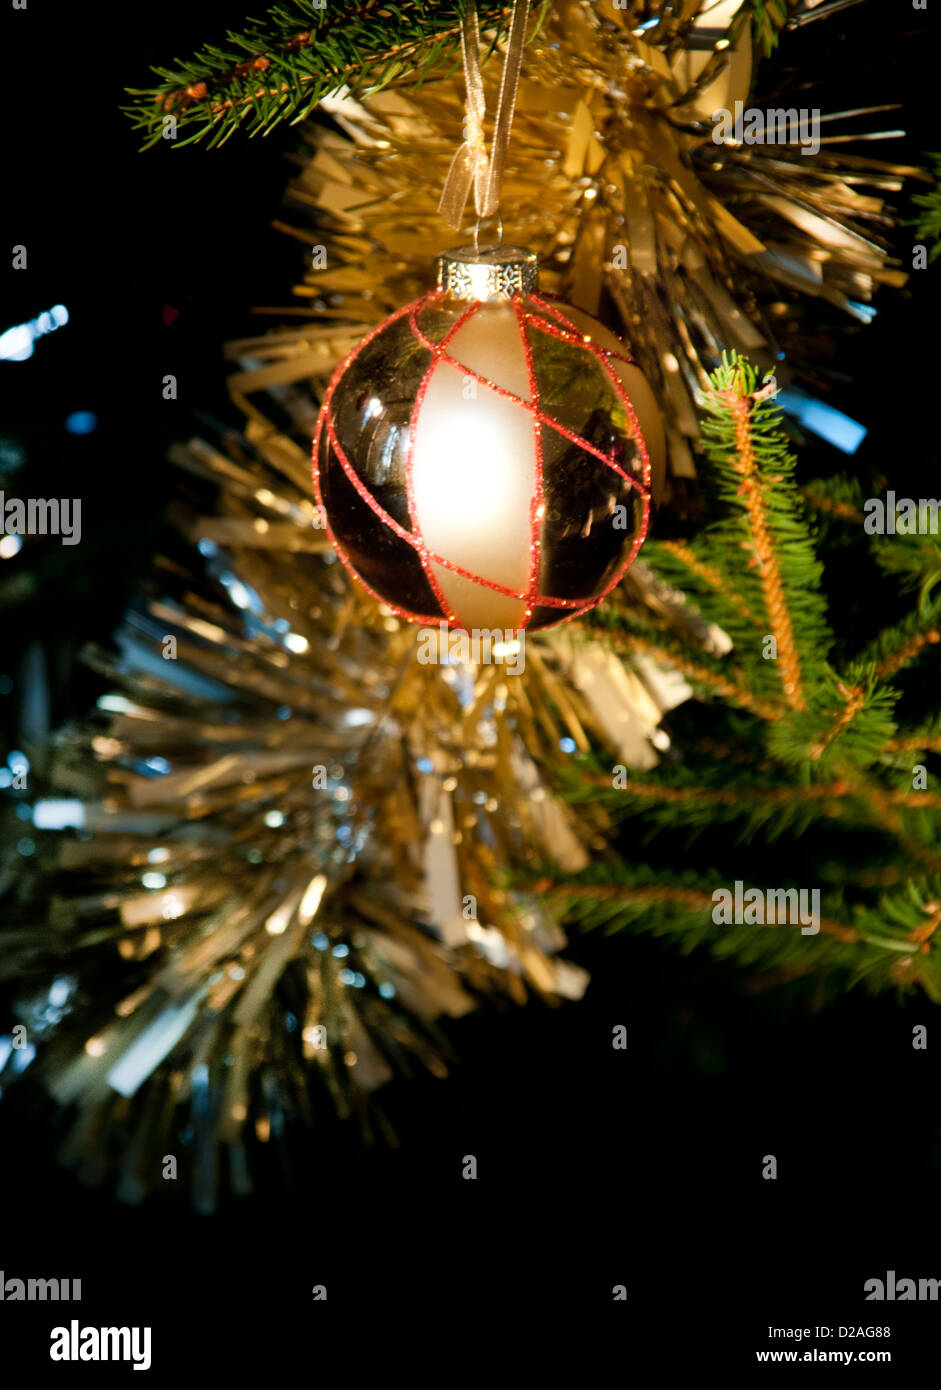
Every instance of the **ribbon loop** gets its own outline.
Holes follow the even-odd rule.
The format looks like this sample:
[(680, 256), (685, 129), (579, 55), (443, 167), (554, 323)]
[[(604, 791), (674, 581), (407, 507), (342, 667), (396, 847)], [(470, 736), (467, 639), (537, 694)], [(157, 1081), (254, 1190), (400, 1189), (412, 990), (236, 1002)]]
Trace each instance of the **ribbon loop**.
[(514, 0), (495, 123), (492, 152), (488, 158), (484, 129), (486, 102), (480, 67), (480, 44), (476, 5), (470, 0), (462, 26), (462, 53), (466, 92), (465, 103), (464, 140), (452, 159), (437, 210), (451, 227), (460, 227), (472, 187), (478, 220), (494, 213), (499, 208), (503, 174), (516, 102), (529, 5), (529, 0)]

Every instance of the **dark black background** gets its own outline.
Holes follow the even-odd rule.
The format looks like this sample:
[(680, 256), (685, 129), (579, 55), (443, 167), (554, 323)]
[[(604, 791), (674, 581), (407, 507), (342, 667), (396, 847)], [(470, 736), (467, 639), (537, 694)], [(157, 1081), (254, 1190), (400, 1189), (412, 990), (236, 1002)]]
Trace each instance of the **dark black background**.
[[(8, 1366), (43, 1375), (50, 1327), (79, 1311), (82, 1323), (152, 1325), (157, 1382), (168, 1384), (188, 1361), (207, 1375), (265, 1357), (270, 1374), (318, 1374), (328, 1347), (352, 1368), (368, 1349), (430, 1378), (451, 1366), (425, 1357), (434, 1330), (452, 1338), (454, 1361), (508, 1333), (514, 1367), (570, 1338), (587, 1358), (615, 1349), (618, 1369), (655, 1356), (668, 1383), (676, 1360), (702, 1355), (702, 1368), (752, 1365), (771, 1325), (891, 1325), (895, 1366), (912, 1372), (937, 1329), (938, 1304), (865, 1304), (862, 1282), (886, 1273), (941, 1277), (937, 1200), (941, 1146), (938, 1055), (929, 1003), (850, 995), (818, 1014), (775, 994), (750, 994), (740, 973), (703, 955), (685, 957), (651, 939), (581, 939), (568, 953), (591, 969), (594, 981), (582, 1006), (481, 1012), (448, 1029), (462, 1059), (447, 1082), (397, 1082), (383, 1095), (402, 1147), (367, 1151), (331, 1126), (299, 1149), (289, 1180), (273, 1165), (260, 1196), (199, 1219), (181, 1198), (134, 1210), (78, 1186), (52, 1162), (54, 1119), (31, 1120), (11, 1095), (0, 1102), (0, 1266), (10, 1275), (83, 1277), (80, 1309), (6, 1305), (0, 1311), (0, 1344)], [(0, 262), (18, 242), (29, 247), (29, 272), (3, 271), (2, 329), (64, 301), (72, 320), (22, 364), (0, 363), (4, 435), (26, 451), (16, 493), (83, 496), (84, 544), (44, 558), (40, 593), (3, 622), (1, 666), (13, 672), (22, 642), (37, 635), (63, 653), (55, 691), (55, 719), (81, 714), (97, 687), (69, 658), (83, 639), (106, 636), (149, 561), (173, 484), (164, 449), (195, 429), (194, 412), (239, 422), (225, 398), (222, 342), (267, 326), (247, 312), (252, 305), (286, 303), (299, 266), (297, 246), (269, 228), (289, 174), (290, 132), (257, 142), (236, 137), (220, 150), (158, 148), (144, 155), (118, 108), (124, 86), (146, 85), (148, 64), (187, 55), (241, 17), (231, 4), (53, 5), (30, 0), (28, 11), (4, 15), (4, 204)], [(904, 294), (883, 293), (874, 325), (842, 338), (835, 402), (870, 428), (852, 467), (930, 485), (937, 475), (936, 372), (937, 272), (917, 274)], [(901, 3), (867, 3), (783, 41), (772, 70), (817, 85), (823, 110), (900, 99), (911, 138), (863, 151), (908, 160), (937, 145), (938, 20)], [(836, 600), (846, 613), (870, 616), (882, 599), (851, 576)], [(98, 431), (81, 439), (64, 432), (65, 416), (81, 408), (99, 415)], [(823, 448), (809, 451), (809, 471), (835, 471), (847, 462)], [(929, 1023), (929, 1051), (912, 1051), (913, 1024)], [(760, 1180), (761, 1155), (778, 1156), (778, 1182)], [(629, 1027), (629, 1051), (611, 1051), (613, 1024)], [(461, 1157), (478, 1155), (479, 1181), (461, 1180)], [(181, 399), (162, 402), (161, 378), (177, 375)], [(387, 1312), (397, 1316), (393, 1334), (376, 1332)], [(317, 1283), (330, 1289), (326, 1305), (310, 1300)], [(627, 1304), (610, 1302), (617, 1283), (628, 1286)]]

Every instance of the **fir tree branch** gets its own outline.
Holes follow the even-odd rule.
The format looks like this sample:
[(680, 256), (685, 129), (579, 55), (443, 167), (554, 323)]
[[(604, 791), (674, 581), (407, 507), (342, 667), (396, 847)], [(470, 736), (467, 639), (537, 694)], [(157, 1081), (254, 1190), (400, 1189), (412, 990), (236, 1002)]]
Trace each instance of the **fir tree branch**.
[[(757, 370), (737, 353), (729, 353), (710, 379), (710, 387), (703, 395), (702, 439), (706, 456), (704, 474), (712, 489), (718, 517), (688, 548), (708, 572), (701, 576), (692, 569), (697, 605), (705, 618), (726, 627), (748, 672), (748, 685), (764, 706), (763, 713), (780, 722), (783, 715), (807, 712), (806, 689), (834, 691), (835, 683), (826, 661), (832, 638), (826, 620), (826, 606), (821, 591), (822, 569), (811, 541), (807, 515), (794, 480), (795, 464), (771, 386), (760, 387)], [(658, 558), (668, 580), (676, 577), (676, 554), (654, 544), (650, 561), (656, 570)], [(709, 582), (708, 569), (721, 579), (721, 587)], [(753, 621), (742, 624), (741, 604)]]
[(738, 611), (747, 622), (757, 626), (757, 621), (741, 597), (731, 589), (721, 574), (712, 566), (699, 559), (690, 546), (684, 541), (665, 541), (659, 543), (659, 548), (669, 553)]
[(752, 428), (752, 411), (755, 397), (745, 372), (738, 370), (720, 394), (728, 406), (735, 426), (735, 454), (730, 456), (730, 462), (740, 473), (752, 536), (755, 557), (759, 566), (762, 589), (780, 664), (782, 688), (788, 704), (799, 711), (805, 708), (802, 673), (790, 613), (786, 599), (776, 552), (768, 526), (766, 504), (761, 486)]
[[(665, 885), (628, 886), (612, 884), (604, 885), (566, 883), (552, 880), (541, 880), (534, 886), (551, 900), (564, 904), (575, 898), (581, 901), (599, 901), (635, 905), (657, 904), (678, 906), (691, 914), (708, 913), (710, 918), (716, 902), (710, 892)], [(820, 931), (846, 944), (856, 944), (863, 940), (854, 928), (827, 918), (820, 918)]]
[(893, 675), (918, 657), (925, 647), (941, 642), (941, 632), (934, 626), (927, 630), (913, 635), (896, 651), (884, 659), (876, 668), (876, 673), (882, 680)]
[(913, 205), (921, 210), (916, 217), (902, 224), (914, 228), (915, 234), (919, 241), (929, 245), (928, 259), (932, 262), (941, 254), (941, 152), (928, 155), (931, 167), (934, 186), (929, 192), (914, 195), (911, 200)]
[(891, 740), (886, 745), (887, 751), (894, 752), (922, 751), (926, 752), (941, 753), (941, 733), (936, 729), (931, 728), (913, 732)]
[(941, 872), (941, 858), (909, 834), (899, 808), (920, 810), (929, 806), (930, 802), (919, 795), (917, 806), (913, 806), (908, 793), (890, 792), (874, 779), (846, 771), (847, 783), (858, 798), (871, 809), (873, 822), (890, 834), (909, 855), (931, 873)]
[(707, 667), (691, 659), (684, 650), (650, 640), (633, 633), (629, 634), (614, 632), (609, 633), (609, 641), (628, 658), (632, 649), (638, 650), (674, 667), (691, 681), (705, 687), (714, 694), (767, 721), (777, 720), (783, 711), (771, 703), (758, 699), (744, 686), (727, 678), (720, 672)]
[[(644, 833), (650, 835), (687, 825), (696, 835), (720, 823), (738, 827), (736, 841), (749, 841), (760, 831), (768, 843), (788, 830), (799, 833), (822, 818), (845, 824), (853, 820), (843, 784), (829, 783), (818, 786), (783, 786), (755, 789), (745, 782), (719, 786), (710, 785), (713, 778), (722, 780), (721, 768), (664, 770), (665, 781), (625, 779), (622, 783), (619, 772), (594, 775), (581, 772), (575, 784), (562, 777), (559, 790), (572, 803), (603, 806), (615, 820), (630, 816), (641, 817)], [(859, 806), (855, 821), (861, 826), (869, 823), (865, 809)], [(687, 780), (696, 775), (700, 782)], [(673, 780), (679, 772), (681, 781)]]
[(900, 813), (914, 811), (923, 817), (926, 812), (941, 812), (941, 794), (922, 792), (914, 794), (893, 788), (873, 787), (868, 779), (838, 778), (817, 784), (796, 783), (757, 788), (744, 781), (714, 787), (711, 777), (722, 778), (722, 769), (714, 767), (686, 771), (680, 776), (700, 778), (696, 781), (676, 781), (677, 771), (664, 770), (664, 780), (637, 780), (630, 776), (622, 785), (614, 781), (610, 772), (579, 772), (577, 779), (563, 779), (559, 790), (573, 803), (602, 803), (615, 818), (642, 813), (647, 816), (646, 828), (670, 829), (682, 823), (701, 830), (718, 823), (744, 822), (745, 830), (739, 838), (750, 840), (759, 828), (770, 841), (788, 828), (800, 832), (812, 826), (816, 818), (879, 830), (906, 849), (912, 862), (934, 871), (941, 869), (941, 862), (908, 834)]
[(826, 496), (812, 486), (801, 488), (801, 493), (807, 504), (817, 510), (839, 518), (862, 525), (866, 518), (862, 511), (848, 502), (835, 499)]
[(770, 56), (777, 44), (780, 30), (786, 22), (788, 5), (786, 0), (750, 0), (753, 12), (752, 17), (753, 32), (756, 44), (760, 47), (765, 56)]
[[(430, 76), (440, 75), (460, 60), (460, 33), (465, 4), (460, 0), (411, 0), (407, 8), (381, 0), (360, 0), (355, 5), (315, 7), (310, 0), (280, 0), (262, 20), (248, 20), (244, 32), (228, 32), (225, 47), (206, 45), (191, 60), (169, 69), (152, 69), (162, 80), (156, 87), (126, 90), (135, 100), (124, 108), (134, 127), (145, 132), (144, 149), (165, 138), (166, 118), (174, 117), (178, 128), (193, 131), (184, 139), (174, 138), (177, 147), (207, 138), (210, 145), (222, 144), (244, 123), (249, 135), (266, 134), (284, 119), (296, 123), (305, 118), (324, 97), (345, 88), (353, 95), (377, 91), (397, 80), (417, 85)], [(481, 31), (495, 31), (494, 42), (505, 30), (510, 11), (508, 4), (480, 3), (479, 16)]]
[(941, 906), (940, 904), (923, 925), (913, 930), (910, 935), (912, 941), (919, 943), (922, 952), (927, 952), (930, 948), (930, 941), (941, 922)]
[[(845, 781), (809, 786), (791, 786), (754, 790), (741, 787), (719, 788), (704, 786), (674, 786), (658, 783), (643, 783), (630, 779), (625, 789), (630, 795), (657, 801), (688, 804), (693, 803), (738, 807), (749, 805), (788, 805), (793, 803), (839, 801), (845, 796), (847, 789)], [(611, 788), (611, 778), (603, 776), (592, 776), (584, 779), (590, 786)], [(935, 800), (941, 808), (941, 795)], [(821, 809), (826, 815), (826, 806)]]
[[(815, 920), (820, 932), (808, 939), (794, 929), (799, 923), (718, 923), (714, 920), (715, 894), (692, 885), (692, 873), (666, 875), (638, 866), (624, 865), (595, 870), (565, 882), (548, 873), (531, 886), (566, 920), (577, 921), (585, 928), (652, 930), (655, 934), (670, 936), (688, 948), (705, 943), (715, 955), (740, 961), (788, 979), (809, 971), (843, 972), (848, 984), (866, 980), (872, 988), (907, 988), (919, 983), (933, 1000), (941, 1003), (941, 954), (935, 945), (941, 917), (941, 881), (936, 877), (907, 884), (902, 891), (882, 896), (876, 906), (855, 906), (850, 923), (823, 912)], [(708, 882), (722, 883), (721, 876), (713, 872), (698, 876)]]
[(843, 708), (833, 720), (821, 740), (810, 748), (810, 755), (813, 760), (819, 760), (836, 739), (845, 732), (848, 726), (865, 707), (867, 691), (861, 684), (848, 687), (838, 682), (838, 690), (845, 700)]
[[(941, 1003), (941, 794), (892, 785), (908, 751), (941, 751), (941, 716), (899, 734), (895, 716), (900, 693), (887, 681), (941, 639), (941, 598), (927, 602), (881, 633), (838, 673), (829, 663), (833, 639), (825, 619), (824, 574), (779, 421), (753, 367), (733, 353), (712, 377), (702, 434), (718, 517), (691, 542), (656, 542), (648, 552), (653, 570), (688, 591), (704, 621), (729, 622), (738, 665), (725, 669), (707, 656), (699, 657), (631, 614), (617, 613), (605, 629), (609, 644), (629, 659), (633, 648), (673, 667), (714, 697), (708, 710), (687, 706), (681, 720), (695, 720), (706, 737), (678, 740), (679, 755), (634, 780), (607, 777), (595, 756), (563, 778), (562, 793), (572, 802), (597, 803), (647, 839), (683, 830), (730, 851), (723, 873), (701, 863), (680, 871), (663, 869), (664, 841), (659, 837), (655, 869), (633, 858), (597, 864), (566, 883), (551, 873), (540, 886), (575, 924), (668, 935), (688, 949), (703, 943), (717, 954), (791, 979), (812, 971), (829, 987), (834, 976), (875, 989), (921, 985), (931, 999)], [(737, 845), (760, 834), (764, 851), (787, 830), (789, 849), (773, 862), (762, 854), (762, 877), (776, 876), (785, 893), (799, 865), (833, 895), (825, 906), (820, 941), (812, 946), (797, 932), (762, 930), (761, 918), (714, 922), (708, 885), (742, 880), (749, 869)], [(837, 542), (867, 546), (859, 480), (827, 479), (807, 489), (821, 514), (854, 524)], [(929, 547), (901, 534), (911, 554), (889, 556), (890, 566), (923, 579), (935, 562)], [(747, 618), (767, 614), (780, 668), (751, 639)], [(847, 837), (863, 831), (868, 862), (850, 868), (834, 859)], [(868, 538), (870, 555), (884, 543)], [(733, 825), (735, 836), (711, 832)]]

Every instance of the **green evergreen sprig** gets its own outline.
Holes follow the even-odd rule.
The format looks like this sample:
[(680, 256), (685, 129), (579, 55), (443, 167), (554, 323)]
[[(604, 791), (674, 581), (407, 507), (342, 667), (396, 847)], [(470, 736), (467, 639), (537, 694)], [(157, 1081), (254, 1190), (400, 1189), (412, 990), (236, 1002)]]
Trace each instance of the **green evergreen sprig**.
[(936, 152), (927, 155), (935, 185), (930, 191), (912, 196), (912, 204), (920, 210), (916, 217), (903, 224), (914, 228), (917, 239), (929, 246), (928, 257), (929, 262), (935, 261), (941, 254), (941, 153)]
[(750, 0), (753, 12), (752, 19), (753, 33), (756, 44), (765, 56), (770, 56), (777, 45), (780, 31), (785, 25), (787, 18), (787, 0)]
[[(462, 0), (409, 0), (408, 5), (379, 0), (357, 0), (351, 4), (318, 6), (311, 0), (281, 0), (260, 20), (248, 20), (243, 31), (229, 31), (222, 46), (204, 45), (192, 59), (152, 69), (161, 81), (154, 87), (127, 90), (136, 99), (124, 108), (135, 128), (145, 132), (144, 149), (165, 139), (166, 117), (174, 117), (177, 124), (176, 147), (204, 140), (211, 146), (222, 144), (242, 127), (249, 136), (265, 135), (283, 120), (295, 124), (309, 115), (323, 98), (342, 89), (352, 96), (378, 91), (401, 79), (414, 86), (431, 77), (443, 75), (460, 61), (460, 34), (465, 5)], [(480, 27), (501, 36), (509, 18), (509, 5), (484, 3), (478, 9)]]
[[(840, 658), (827, 611), (819, 543), (822, 528), (839, 525), (877, 560), (905, 603), (906, 584), (936, 563), (931, 536), (897, 537), (909, 560), (903, 565), (891, 551), (892, 538), (866, 534), (860, 484), (831, 480), (800, 486), (773, 390), (747, 361), (733, 352), (713, 375), (703, 401), (704, 477), (713, 516), (693, 541), (650, 541), (644, 555), (658, 578), (683, 591), (695, 606), (700, 631), (724, 630), (734, 643), (726, 657), (664, 635), (662, 621), (625, 604), (599, 609), (592, 626), (629, 664), (634, 653), (670, 662), (686, 675), (698, 698), (673, 716), (682, 727), (670, 755), (651, 771), (607, 768), (596, 755), (584, 757), (560, 780), (559, 791), (574, 803), (597, 802), (622, 823), (631, 851), (567, 880), (541, 881), (569, 921), (610, 929), (651, 930), (691, 948), (699, 944), (776, 979), (840, 977), (842, 987), (859, 981), (874, 989), (919, 985), (941, 1003), (941, 794), (918, 768), (926, 758), (932, 774), (941, 766), (941, 711), (911, 725), (904, 716), (904, 687), (941, 641), (941, 596), (918, 599), (899, 623), (843, 644), (854, 655)], [(820, 888), (821, 933), (807, 937), (793, 926), (715, 923), (712, 893), (737, 881), (761, 886)]]
[(587, 870), (575, 883), (550, 885), (543, 879), (544, 890), (571, 926), (610, 933), (626, 930), (663, 937), (686, 952), (705, 946), (717, 959), (726, 959), (763, 974), (768, 983), (784, 983), (808, 977), (816, 990), (836, 994), (860, 984), (873, 992), (921, 987), (932, 1001), (941, 1003), (941, 952), (930, 946), (941, 911), (941, 876), (931, 876), (898, 892), (880, 894), (873, 903), (844, 909), (841, 918), (823, 914), (819, 934), (805, 936), (791, 926), (756, 926), (745, 922), (717, 927), (712, 920), (713, 902), (706, 885), (724, 883), (720, 867), (681, 871), (666, 877), (661, 870), (626, 863)]

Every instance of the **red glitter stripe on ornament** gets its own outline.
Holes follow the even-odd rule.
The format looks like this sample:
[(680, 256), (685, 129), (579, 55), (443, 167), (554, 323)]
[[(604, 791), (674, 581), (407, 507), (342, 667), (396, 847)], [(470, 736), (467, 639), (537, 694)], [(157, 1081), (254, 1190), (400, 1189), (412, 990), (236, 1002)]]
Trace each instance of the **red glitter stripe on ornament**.
[(541, 535), (544, 510), (544, 466), (541, 425), (539, 419), (539, 389), (534, 367), (531, 348), (526, 331), (526, 316), (518, 296), (514, 295), (511, 301), (520, 336), (528, 380), (531, 402), (535, 408), (532, 419), (534, 446), (535, 488), (530, 503), (530, 578), (528, 599), (521, 626), (526, 628), (534, 610), (538, 587), (541, 553)]
[[(563, 302), (553, 295), (532, 293), (528, 296), (531, 301), (560, 321), (571, 336), (567, 339), (562, 332), (556, 330), (556, 335), (566, 341), (571, 341), (573, 345), (586, 346), (593, 341), (558, 309), (554, 305)], [(629, 355), (595, 344), (596, 349), (607, 357), (621, 361), (628, 365), (637, 366), (637, 361)]]

